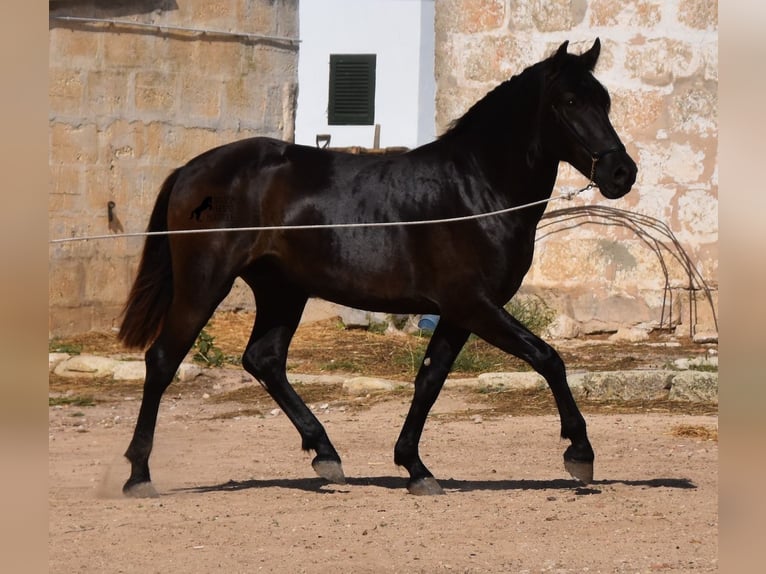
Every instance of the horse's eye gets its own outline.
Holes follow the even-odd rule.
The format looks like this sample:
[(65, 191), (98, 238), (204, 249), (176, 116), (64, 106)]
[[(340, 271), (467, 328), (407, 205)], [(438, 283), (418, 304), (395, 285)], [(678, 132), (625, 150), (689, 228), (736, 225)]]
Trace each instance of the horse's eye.
[(565, 99), (566, 106), (571, 107), (575, 106), (576, 102), (576, 100), (575, 96), (570, 96)]

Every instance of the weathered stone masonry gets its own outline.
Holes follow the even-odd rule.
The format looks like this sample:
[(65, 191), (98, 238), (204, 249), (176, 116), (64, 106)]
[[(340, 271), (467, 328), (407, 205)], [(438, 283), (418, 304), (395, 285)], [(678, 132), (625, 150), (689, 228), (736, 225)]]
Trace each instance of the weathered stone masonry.
[[(612, 121), (639, 166), (638, 182), (630, 194), (618, 202), (608, 202), (596, 191), (584, 194), (570, 205), (593, 203), (644, 213), (667, 223), (717, 295), (718, 254), (717, 198), (718, 194), (717, 143), (717, 2), (706, 0), (436, 0), (437, 133), (442, 131), (493, 86), (552, 53), (566, 39), (573, 51), (588, 49), (597, 35), (602, 41), (602, 54), (595, 74), (612, 94)], [(553, 235), (538, 243), (536, 257), (523, 289), (540, 294), (583, 331), (609, 330), (637, 324), (652, 326), (659, 320), (664, 279), (656, 256), (631, 232), (623, 228), (588, 225)], [(678, 333), (689, 333), (687, 278), (669, 257), (674, 299), (674, 321), (683, 323)], [(714, 329), (707, 303), (698, 303), (695, 333)], [(585, 178), (563, 165), (558, 182), (561, 188), (581, 187)], [(549, 210), (566, 205), (559, 203), (549, 206)]]
[[(160, 185), (171, 170), (213, 146), (258, 134), (286, 139), (293, 138), (298, 54), (298, 32), (297, 0), (222, 0), (204, 1), (143, 0), (130, 2), (52, 2), (50, 14), (49, 96), (50, 146), (49, 235), (55, 237), (108, 233), (107, 202), (115, 202), (115, 214), (126, 231), (143, 231)], [(54, 336), (114, 327), (134, 275), (143, 241), (138, 238), (63, 244), (50, 248), (49, 278), (50, 332)], [(214, 32), (205, 34), (177, 30), (55, 20), (57, 16), (130, 21), (174, 27), (204, 28)], [(279, 37), (287, 40), (261, 39), (236, 33)]]

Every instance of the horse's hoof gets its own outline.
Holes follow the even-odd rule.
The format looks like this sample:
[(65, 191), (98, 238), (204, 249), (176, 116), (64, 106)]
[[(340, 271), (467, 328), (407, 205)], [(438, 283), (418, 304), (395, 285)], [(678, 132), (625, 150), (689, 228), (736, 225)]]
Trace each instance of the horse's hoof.
[(593, 479), (593, 462), (586, 462), (569, 460), (565, 460), (564, 463), (565, 468), (570, 474), (574, 478), (586, 485), (592, 483)]
[(338, 484), (346, 484), (346, 479), (340, 462), (332, 460), (315, 460), (312, 463), (312, 467), (318, 475), (331, 483)]
[(425, 477), (420, 479), (408, 482), (407, 488), (410, 494), (417, 495), (441, 495), (445, 494), (444, 491), (434, 477)]
[(142, 482), (134, 484), (126, 483), (123, 489), (123, 493), (126, 497), (135, 498), (158, 498), (159, 494), (153, 486), (151, 482)]

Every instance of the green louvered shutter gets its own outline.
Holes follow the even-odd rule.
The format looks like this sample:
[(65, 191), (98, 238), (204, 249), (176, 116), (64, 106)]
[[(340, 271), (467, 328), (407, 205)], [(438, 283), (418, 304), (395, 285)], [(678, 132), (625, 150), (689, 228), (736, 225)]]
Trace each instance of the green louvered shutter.
[(375, 88), (376, 54), (355, 54), (353, 55), (330, 55), (330, 70), (328, 120), (328, 125), (373, 125), (375, 120)]

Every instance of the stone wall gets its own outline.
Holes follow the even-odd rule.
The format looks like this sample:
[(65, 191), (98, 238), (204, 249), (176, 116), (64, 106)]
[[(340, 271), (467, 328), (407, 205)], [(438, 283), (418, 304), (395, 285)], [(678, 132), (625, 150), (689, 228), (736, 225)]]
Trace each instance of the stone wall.
[[(570, 40), (570, 51), (584, 51), (598, 35), (603, 47), (595, 75), (612, 94), (612, 121), (639, 167), (638, 182), (629, 195), (614, 203), (604, 199), (597, 191), (587, 192), (571, 202), (551, 204), (548, 209), (597, 203), (648, 215), (667, 223), (710, 287), (716, 306), (718, 281), (717, 40), (717, 2), (708, 0), (436, 0), (436, 101), (438, 134), (493, 86), (554, 52), (564, 40)], [(536, 257), (523, 289), (540, 295), (560, 312), (570, 331), (609, 331), (632, 325), (657, 327), (661, 316), (665, 278), (659, 257), (634, 232), (622, 227), (608, 227), (595, 222), (552, 234), (538, 242)], [(700, 292), (690, 292), (688, 278), (675, 259), (664, 252), (672, 289), (672, 321), (680, 333), (715, 331), (711, 313)], [(557, 190), (583, 186), (585, 179), (567, 166), (561, 167)], [(696, 318), (690, 311), (690, 296), (698, 300)]]
[[(256, 135), (293, 139), (298, 51), (298, 0), (155, 0), (91, 1), (64, 0), (50, 3), (49, 107), (50, 139), (49, 233), (51, 238), (109, 233), (108, 202), (114, 202), (114, 213), (125, 232), (144, 230), (160, 184), (172, 169), (213, 146)], [(114, 328), (134, 275), (143, 241), (140, 237), (55, 245), (50, 248), (49, 277), (50, 335), (62, 335)], [(62, 20), (58, 17), (129, 21), (145, 26)], [(253, 299), (248, 294), (235, 292), (233, 298)], [(207, 29), (203, 33), (178, 28)]]

